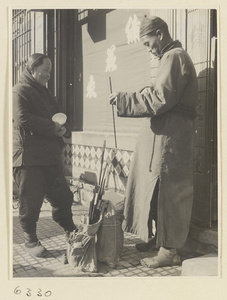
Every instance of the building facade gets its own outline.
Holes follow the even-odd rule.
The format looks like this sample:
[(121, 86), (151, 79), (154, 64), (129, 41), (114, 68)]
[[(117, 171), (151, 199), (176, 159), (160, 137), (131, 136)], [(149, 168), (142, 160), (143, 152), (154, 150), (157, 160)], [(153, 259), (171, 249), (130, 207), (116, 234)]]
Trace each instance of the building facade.
[[(146, 14), (158, 15), (167, 22), (172, 37), (179, 40), (192, 58), (197, 72), (199, 87), (199, 97), (196, 122), (194, 158), (194, 200), (192, 220), (197, 224), (216, 230), (218, 218), (217, 175), (217, 38), (217, 11), (208, 9), (94, 9), (25, 10), (12, 10), (12, 85), (16, 83), (26, 64), (28, 56), (35, 52), (47, 54), (51, 59), (53, 64), (53, 73), (48, 85), (50, 90), (56, 97), (62, 112), (66, 113), (72, 132), (72, 140), (67, 140), (63, 153), (63, 159), (66, 175), (76, 179), (83, 171), (90, 171), (98, 174), (101, 166), (102, 149), (104, 140), (106, 140), (105, 161), (110, 163), (113, 149), (117, 148), (118, 165), (115, 165), (117, 176), (117, 185), (119, 189), (124, 190), (126, 185), (137, 134), (140, 124), (140, 119), (131, 119), (117, 118), (108, 101), (108, 96), (111, 91), (127, 91), (138, 90), (150, 84), (155, 77), (157, 63), (141, 46), (139, 36), (139, 27), (142, 17)], [(116, 140), (114, 134), (114, 123), (116, 132)]]

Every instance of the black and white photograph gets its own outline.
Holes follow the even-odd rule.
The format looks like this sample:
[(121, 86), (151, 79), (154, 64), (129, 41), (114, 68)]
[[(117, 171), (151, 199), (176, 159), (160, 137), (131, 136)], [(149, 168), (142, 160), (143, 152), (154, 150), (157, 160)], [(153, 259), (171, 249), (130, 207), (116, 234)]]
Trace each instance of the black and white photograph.
[(218, 218), (217, 171), (217, 10), (213, 9), (18, 9), (12, 9), (12, 58), (13, 154), (13, 277), (118, 276), (218, 276)]
[[(220, 11), (218, 6), (159, 7), (146, 2), (146, 6), (124, 7), (99, 5), (95, 7), (75, 5), (71, 7), (15, 5), (8, 8), (8, 118), (8, 187), (7, 198), (8, 250), (8, 280), (15, 282), (6, 299), (28, 299), (47, 298), (61, 300), (56, 294), (54, 287), (64, 289), (64, 282), (71, 300), (70, 282), (73, 290), (80, 285), (80, 299), (100, 299), (99, 288), (107, 282), (120, 282), (118, 299), (135, 299), (135, 292), (125, 290), (125, 297), (121, 293), (125, 281), (154, 283), (169, 279), (176, 286), (191, 280), (219, 280), (222, 276), (222, 222), (220, 144)], [(151, 300), (152, 289), (146, 294), (147, 286), (139, 297)], [(173, 299), (184, 299), (183, 292), (177, 291)], [(116, 299), (115, 296), (106, 295), (105, 299)], [(92, 282), (95, 291), (88, 289)], [(155, 299), (166, 299), (161, 294)], [(117, 296), (117, 285), (113, 294)], [(89, 290), (89, 297), (84, 294)]]

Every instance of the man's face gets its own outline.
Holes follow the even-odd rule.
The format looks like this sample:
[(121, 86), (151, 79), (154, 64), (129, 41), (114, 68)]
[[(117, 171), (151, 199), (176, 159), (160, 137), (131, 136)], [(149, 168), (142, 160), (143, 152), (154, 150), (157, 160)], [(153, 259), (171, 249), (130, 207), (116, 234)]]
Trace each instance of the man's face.
[(43, 64), (37, 67), (35, 67), (32, 73), (32, 75), (34, 78), (40, 85), (45, 86), (46, 86), (46, 84), (50, 78), (51, 70), (52, 70), (52, 66), (51, 62), (48, 58), (44, 58), (43, 60)]
[(149, 34), (142, 37), (141, 36), (141, 40), (144, 46), (147, 47), (148, 52), (149, 52), (155, 56), (158, 57), (160, 57), (162, 48), (161, 45), (161, 35), (157, 34), (158, 35), (154, 35), (156, 34), (152, 35)]

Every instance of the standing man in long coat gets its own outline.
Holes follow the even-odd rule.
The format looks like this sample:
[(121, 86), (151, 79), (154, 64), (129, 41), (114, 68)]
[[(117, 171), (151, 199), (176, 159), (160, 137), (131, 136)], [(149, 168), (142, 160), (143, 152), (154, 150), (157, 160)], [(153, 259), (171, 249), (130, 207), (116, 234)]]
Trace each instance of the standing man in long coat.
[(143, 44), (154, 55), (159, 59), (159, 64), (154, 85), (145, 88), (138, 92), (115, 92), (110, 95), (110, 104), (117, 105), (118, 117), (139, 117), (144, 118), (131, 165), (127, 184), (125, 210), (125, 231), (136, 233), (145, 243), (135, 245), (139, 251), (146, 251), (152, 248), (159, 248), (157, 256), (142, 259), (140, 264), (153, 268), (178, 264), (181, 262), (177, 250), (183, 246), (187, 238), (190, 223), (193, 198), (193, 153), (195, 108), (197, 100), (197, 79), (194, 66), (187, 52), (183, 50), (180, 42), (172, 39), (169, 33), (167, 23), (158, 17), (145, 16), (141, 23), (140, 32), (140, 37)]

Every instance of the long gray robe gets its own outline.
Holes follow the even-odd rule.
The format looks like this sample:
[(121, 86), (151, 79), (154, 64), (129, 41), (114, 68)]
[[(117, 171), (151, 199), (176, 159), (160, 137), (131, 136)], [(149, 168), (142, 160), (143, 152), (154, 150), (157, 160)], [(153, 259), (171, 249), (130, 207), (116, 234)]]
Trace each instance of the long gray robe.
[(157, 214), (158, 218), (157, 231), (157, 246), (180, 248), (185, 243), (189, 229), (193, 199), (193, 156), (195, 108), (197, 100), (197, 80), (194, 66), (189, 56), (181, 47), (180, 42), (176, 41), (165, 47), (158, 67), (155, 84), (149, 88), (148, 93), (139, 92), (118, 94), (117, 108), (119, 117), (138, 117), (145, 118), (142, 124), (130, 169), (127, 185), (125, 209), (124, 213), (126, 218), (124, 226), (125, 231), (136, 233), (144, 241), (148, 242), (148, 223), (150, 208), (150, 204), (156, 183), (159, 181), (158, 202)]

